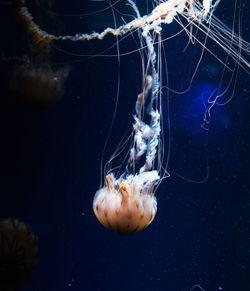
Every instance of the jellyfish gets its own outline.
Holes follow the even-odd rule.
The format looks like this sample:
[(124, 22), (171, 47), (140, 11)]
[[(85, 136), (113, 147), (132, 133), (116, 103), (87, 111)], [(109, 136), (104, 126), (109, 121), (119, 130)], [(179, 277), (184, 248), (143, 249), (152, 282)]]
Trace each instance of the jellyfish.
[(37, 263), (37, 255), (38, 251), (37, 242), (37, 238), (31, 231), (28, 226), (19, 220), (10, 218), (12, 219), (6, 219), (0, 220), (0, 290), (11, 291), (20, 290), (27, 282), (30, 278), (36, 267)]
[(16, 65), (16, 67), (13, 71), (10, 80), (10, 89), (17, 101), (22, 103), (34, 109), (46, 109), (58, 103), (62, 97), (64, 93), (64, 83), (69, 73), (69, 68), (66, 66), (55, 69), (51, 67), (49, 63), (38, 64), (34, 64), (28, 57), (23, 60), (21, 64)]
[(51, 41), (51, 36), (40, 29), (38, 25), (33, 21), (33, 17), (26, 6), (24, 6), (25, 1), (21, 0), (12, 1), (12, 3), (14, 14), (22, 24), (30, 42), (30, 52), (16, 61), (10, 79), (10, 90), (17, 101), (29, 106), (34, 109), (47, 109), (58, 103), (64, 94), (64, 83), (68, 76), (70, 71), (68, 66), (53, 66), (51, 60), (51, 51), (50, 47)]
[[(156, 65), (157, 58), (154, 49), (153, 40), (147, 29), (142, 29), (142, 35), (144, 40), (146, 51), (146, 62), (148, 66), (144, 73), (142, 91), (137, 97), (135, 107), (135, 111), (133, 129), (133, 142), (130, 151), (125, 171), (120, 177), (116, 178), (112, 172), (106, 175), (104, 187), (96, 192), (93, 203), (93, 209), (96, 216), (101, 223), (107, 228), (118, 233), (127, 234), (139, 232), (149, 225), (153, 220), (157, 211), (157, 201), (154, 195), (154, 190), (160, 178), (159, 173), (159, 168), (154, 164), (157, 152), (161, 130), (160, 111), (160, 102), (158, 102), (160, 93), (160, 85), (159, 74)], [(140, 18), (139, 11), (133, 1), (128, 1), (136, 13), (138, 18)], [(139, 164), (142, 164), (138, 170), (136, 169)], [(141, 159), (145, 160), (141, 163)]]
[[(127, 140), (129, 144), (129, 150), (121, 144), (111, 158), (108, 164), (124, 152), (126, 159), (123, 171), (121, 173), (105, 166), (103, 183), (95, 194), (93, 202), (93, 210), (100, 223), (110, 230), (122, 234), (130, 234), (138, 232), (147, 227), (153, 220), (157, 211), (157, 201), (155, 197), (156, 190), (162, 180), (170, 176), (166, 162), (164, 166), (164, 149), (162, 111), (162, 74), (161, 43), (168, 40), (162, 40), (162, 30), (168, 25), (175, 21), (180, 25), (182, 31), (186, 32), (191, 43), (196, 42), (221, 62), (224, 66), (232, 71), (232, 77), (240, 67), (246, 70), (249, 68), (249, 62), (242, 53), (249, 54), (249, 44), (238, 35), (225, 26), (219, 19), (214, 16), (214, 12), (221, 0), (153, 0), (153, 10), (142, 17), (136, 3), (132, 0), (128, 0), (127, 4), (131, 7), (135, 16), (133, 20), (114, 28), (107, 27), (103, 32), (79, 33), (75, 35), (50, 35), (43, 31), (47, 39), (58, 41), (80, 41), (101, 40), (110, 35), (122, 37), (133, 32), (138, 32), (140, 43), (139, 51), (141, 55), (143, 72), (142, 77), (142, 88), (136, 99), (133, 120), (133, 126), (132, 131)], [(227, 53), (228, 57), (234, 61), (235, 66), (231, 69), (226, 62), (222, 61), (206, 47), (206, 39), (211, 39)], [(223, 105), (218, 101), (223, 94), (217, 93), (209, 98), (204, 115), (203, 126), (206, 130), (211, 117), (211, 110), (217, 104)], [(203, 42), (193, 32), (194, 27), (205, 35)], [(35, 30), (40, 32), (40, 28), (32, 22)], [(230, 82), (234, 82), (234, 76)]]

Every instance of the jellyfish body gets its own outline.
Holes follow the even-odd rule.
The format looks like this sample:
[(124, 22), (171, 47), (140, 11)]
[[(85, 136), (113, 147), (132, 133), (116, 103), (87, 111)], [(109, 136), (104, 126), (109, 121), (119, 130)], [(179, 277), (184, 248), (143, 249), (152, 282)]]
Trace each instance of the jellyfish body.
[(134, 176), (130, 175), (125, 179), (121, 178), (116, 180), (112, 173), (106, 176), (105, 186), (96, 192), (93, 203), (93, 210), (100, 223), (110, 230), (118, 233), (125, 234), (135, 233), (140, 231), (147, 227), (151, 223), (155, 216), (157, 211), (157, 201), (154, 195), (154, 184), (159, 178), (157, 171), (152, 171), (146, 172)]
[[(160, 179), (159, 170), (156, 165), (155, 160), (157, 154), (160, 137), (161, 128), (160, 113), (160, 102), (158, 102), (161, 95), (159, 90), (160, 86), (159, 74), (156, 65), (156, 55), (152, 37), (146, 29), (142, 28), (142, 40), (145, 44), (145, 59), (141, 60), (149, 65), (144, 73), (142, 91), (137, 97), (135, 105), (135, 110), (133, 130), (133, 142), (131, 145), (125, 171), (117, 180), (113, 173), (106, 175), (105, 184), (95, 195), (93, 203), (93, 210), (99, 221), (107, 228), (118, 233), (126, 234), (139, 232), (148, 226), (154, 218), (157, 210), (157, 201), (154, 195), (154, 190), (157, 183)], [(128, 1), (139, 18), (140, 14), (133, 1)], [(140, 163), (144, 158), (145, 163), (136, 171), (136, 164)], [(145, 108), (147, 113), (144, 115)]]
[(3, 220), (0, 220), (0, 290), (7, 291), (16, 291), (23, 287), (30, 278), (34, 270), (36, 269), (38, 248), (37, 243), (37, 238), (31, 231), (28, 226), (23, 223), (17, 219), (7, 219)]
[(10, 88), (13, 94), (17, 100), (28, 105), (33, 108), (38, 109), (44, 109), (49, 108), (59, 102), (63, 95), (64, 91), (64, 82), (68, 75), (68, 68), (66, 67), (59, 68), (58, 70), (54, 70), (49, 67), (45, 67), (33, 66), (25, 64), (20, 66), (13, 72), (10, 83)]

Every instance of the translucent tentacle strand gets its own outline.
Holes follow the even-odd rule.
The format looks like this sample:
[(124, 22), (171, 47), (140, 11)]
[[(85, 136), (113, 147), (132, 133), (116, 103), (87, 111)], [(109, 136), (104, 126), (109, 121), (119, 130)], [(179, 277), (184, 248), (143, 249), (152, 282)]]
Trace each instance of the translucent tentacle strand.
[[(131, 149), (128, 164), (129, 165), (137, 160), (146, 152), (146, 161), (139, 171), (140, 173), (151, 170), (156, 156), (157, 148), (159, 142), (160, 128), (160, 115), (158, 109), (153, 109), (153, 103), (157, 98), (158, 93), (160, 85), (159, 76), (157, 72), (155, 67), (156, 61), (156, 53), (154, 49), (153, 41), (150, 35), (148, 30), (146, 28), (142, 28), (142, 35), (145, 39), (146, 45), (148, 52), (148, 57), (151, 64), (151, 70), (152, 76), (146, 73), (145, 79), (145, 83), (143, 92), (138, 95), (136, 105), (136, 114), (134, 117), (135, 121), (134, 128), (134, 145)], [(148, 107), (148, 113), (151, 117), (151, 121), (149, 125), (145, 123), (141, 120), (141, 111), (145, 104), (145, 101), (149, 94), (151, 90), (151, 98), (150, 103)], [(137, 15), (137, 19), (140, 19), (140, 14), (135, 4), (132, 0), (129, 0), (129, 2), (135, 11)]]

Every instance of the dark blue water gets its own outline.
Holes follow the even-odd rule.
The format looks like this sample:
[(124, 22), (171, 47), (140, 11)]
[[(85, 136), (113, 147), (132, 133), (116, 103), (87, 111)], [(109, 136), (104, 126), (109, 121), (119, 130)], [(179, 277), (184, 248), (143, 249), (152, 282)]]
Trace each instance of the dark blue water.
[[(52, 42), (50, 65), (67, 66), (71, 72), (65, 83), (65, 94), (58, 104), (47, 110), (35, 110), (15, 101), (9, 90), (8, 81), (16, 62), (9, 57), (21, 57), (31, 53), (24, 31), (13, 17), (8, 5), (0, 3), (2, 21), (1, 30), (3, 59), (1, 63), (1, 101), (0, 112), (1, 139), (0, 154), (1, 186), (0, 218), (17, 217), (26, 223), (38, 237), (39, 253), (37, 269), (23, 291), (83, 290), (90, 291), (188, 291), (197, 283), (206, 291), (224, 290), (229, 291), (241, 291), (250, 290), (249, 273), (249, 211), (250, 139), (250, 95), (249, 75), (243, 70), (239, 70), (233, 99), (226, 106), (214, 106), (208, 130), (201, 129), (205, 109), (203, 102), (218, 85), (223, 67), (210, 53), (205, 54), (191, 88), (186, 94), (178, 95), (163, 90), (163, 115), (168, 116), (167, 103), (169, 99), (170, 124), (164, 119), (166, 131), (166, 152), (169, 144), (169, 129), (171, 149), (168, 169), (172, 175), (163, 181), (157, 191), (158, 213), (152, 224), (140, 233), (128, 236), (119, 235), (106, 230), (96, 219), (92, 210), (93, 197), (99, 186), (101, 157), (113, 116), (117, 93), (118, 75), (120, 79), (120, 94), (116, 116), (105, 156), (106, 161), (115, 149), (120, 140), (130, 127), (131, 116), (136, 98), (141, 88), (141, 72), (140, 55), (136, 53), (121, 57), (119, 66), (117, 57), (81, 57), (87, 54), (99, 54), (116, 43), (114, 37), (88, 43)], [(188, 40), (184, 33), (175, 39), (164, 43), (164, 57), (167, 61), (169, 84), (172, 88), (181, 91), (188, 87), (193, 71), (201, 52), (199, 44), (191, 45), (183, 52)], [(76, 14), (84, 12), (84, 3), (61, 1), (56, 1), (55, 6), (45, 8), (57, 11), (49, 20), (57, 25), (52, 27), (43, 20), (47, 14), (41, 10), (42, 19), (46, 28), (52, 32), (63, 34), (89, 31), (96, 20), (86, 23), (81, 16), (67, 17), (59, 14)], [(222, 0), (215, 13), (225, 23), (232, 26), (232, 13), (235, 2)], [(121, 53), (137, 49), (135, 34), (120, 42)], [(242, 34), (249, 42), (249, 5), (247, 2), (242, 18)], [(176, 24), (163, 27), (163, 36), (171, 35), (179, 29)], [(209, 46), (217, 56), (225, 59), (225, 53), (210, 41)], [(110, 17), (105, 15), (97, 29), (110, 24)], [(204, 183), (194, 183), (187, 180), (202, 181), (207, 174), (207, 159), (209, 167), (209, 177)], [(228, 71), (222, 83), (222, 88), (226, 88), (231, 75)], [(113, 46), (107, 53), (117, 55), (117, 47)], [(166, 85), (167, 76), (165, 71), (163, 77)], [(40, 12), (33, 7), (35, 13), (39, 16)]]

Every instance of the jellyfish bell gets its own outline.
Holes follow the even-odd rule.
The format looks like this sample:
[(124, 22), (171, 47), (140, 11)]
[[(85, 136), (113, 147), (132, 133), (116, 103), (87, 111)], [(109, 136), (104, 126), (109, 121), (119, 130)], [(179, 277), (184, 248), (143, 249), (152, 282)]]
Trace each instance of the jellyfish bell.
[(154, 188), (156, 181), (160, 178), (157, 171), (151, 171), (149, 172), (145, 172), (134, 176), (130, 175), (125, 178), (115, 179), (114, 174), (108, 174), (106, 177), (105, 186), (96, 192), (93, 203), (93, 210), (100, 223), (110, 230), (122, 234), (130, 234), (138, 232), (147, 227), (153, 220), (157, 211), (157, 201), (154, 195)]
[(36, 267), (37, 263), (37, 255), (38, 251), (37, 242), (37, 238), (31, 231), (27, 225), (17, 219), (5, 219), (0, 221), (0, 290), (7, 291), (17, 291), (24, 286), (31, 277)]
[(49, 66), (32, 66), (27, 64), (18, 66), (16, 70), (12, 74), (10, 84), (10, 89), (17, 100), (35, 109), (46, 109), (51, 107), (59, 102), (62, 97), (64, 93), (64, 82), (68, 75), (69, 70), (67, 67), (63, 67), (56, 70), (53, 69)]

